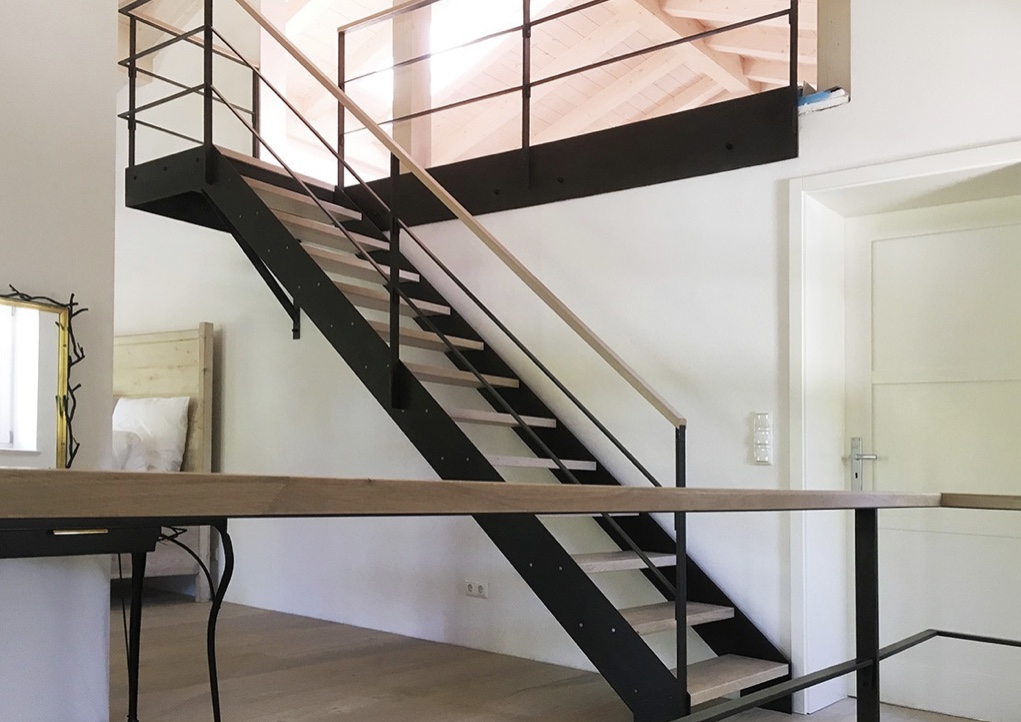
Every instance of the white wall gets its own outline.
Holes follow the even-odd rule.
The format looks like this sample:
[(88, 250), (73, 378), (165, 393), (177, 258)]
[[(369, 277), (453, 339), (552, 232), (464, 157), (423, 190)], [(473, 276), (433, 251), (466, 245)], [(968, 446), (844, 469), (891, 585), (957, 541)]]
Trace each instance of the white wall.
[[(1021, 105), (1008, 93), (1021, 53), (1012, 36), (1021, 23), (1021, 5), (1000, 2), (968, 5), (968, 23), (962, 26), (957, 4), (862, 0), (853, 7), (854, 96), (851, 105), (804, 118), (800, 160), (490, 216), (483, 220), (507, 246), (689, 419), (689, 485), (785, 488), (789, 482), (788, 374), (787, 180), (802, 175), (1000, 141), (1021, 136)], [(288, 341), (288, 320), (229, 238), (130, 212), (118, 214), (117, 332), (158, 330), (211, 320), (220, 328), (220, 402), (221, 468), (226, 471), (426, 477), (432, 473), (317, 334), (307, 326), (302, 342)], [(577, 665), (585, 662), (470, 521), (350, 521), (236, 522), (239, 568), (231, 597), (236, 601)], [(661, 477), (671, 476), (671, 430), (544, 312), (458, 228), (440, 223), (421, 231), (463, 276)], [(689, 526), (693, 552), (760, 626), (787, 650), (792, 648), (789, 520), (780, 514), (694, 517)], [(762, 410), (774, 414), (776, 465), (755, 467), (749, 460), (750, 414)], [(456, 593), (457, 582), (469, 574), (485, 575), (493, 593), (488, 601), (468, 600)], [(834, 480), (807, 480), (806, 487), (827, 486)], [(809, 671), (799, 657), (796, 672)]]
[[(52, 2), (0, 4), (0, 94), (5, 98), (0, 129), (0, 285), (15, 284), (21, 291), (66, 299), (72, 292), (89, 311), (74, 320), (78, 338), (85, 348), (86, 360), (74, 368), (74, 379), (81, 384), (75, 429), (82, 445), (75, 467), (96, 468), (109, 456), (113, 311), (113, 134), (116, 27), (114, 2), (62, 3)], [(0, 646), (5, 657), (0, 669), (0, 718), (33, 722), (60, 720), (95, 722), (107, 719), (108, 571), (94, 558), (0, 561)]]

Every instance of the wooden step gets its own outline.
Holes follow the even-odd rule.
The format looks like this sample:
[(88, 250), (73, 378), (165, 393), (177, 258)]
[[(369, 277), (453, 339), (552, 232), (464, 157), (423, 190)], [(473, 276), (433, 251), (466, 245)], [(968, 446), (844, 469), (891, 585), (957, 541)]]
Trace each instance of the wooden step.
[[(335, 280), (335, 286), (347, 296), (356, 306), (366, 309), (385, 311), (389, 309), (389, 293), (385, 290), (363, 287)], [(416, 299), (412, 299), (416, 307), (425, 315), (451, 315), (449, 306)], [(406, 316), (416, 316), (415, 311), (402, 299), (400, 303), (400, 314)]]
[[(495, 466), (527, 468), (554, 469), (561, 469), (553, 459), (532, 457), (494, 455), (487, 457), (491, 464)], [(569, 470), (586, 471), (594, 471), (598, 468), (596, 461), (578, 460), (561, 460), (562, 465)]]
[[(400, 331), (400, 340), (402, 344), (433, 350), (445, 352), (449, 350), (447, 346), (437, 334), (419, 329), (401, 326)], [(484, 349), (484, 344), (480, 341), (447, 335), (447, 340), (458, 349), (479, 351)], [(390, 329), (388, 322), (369, 320), (370, 325), (387, 340), (389, 339)]]
[[(302, 243), (302, 247), (326, 272), (371, 281), (383, 282), (384, 278), (389, 278), (390, 267), (380, 264), (384, 276), (368, 261), (334, 249), (308, 243)], [(403, 281), (417, 282), (421, 279), (417, 273), (402, 270), (399, 277)]]
[(350, 234), (359, 245), (358, 247), (339, 229), (325, 220), (321, 221), (306, 218), (275, 209), (274, 214), (297, 240), (351, 253), (358, 253), (362, 251), (386, 251), (389, 247), (387, 242), (375, 239), (359, 234)]
[[(664, 602), (650, 605), (636, 607), (620, 610), (622, 615), (640, 635), (646, 635), (676, 629), (674, 602)], [(733, 618), (734, 614), (733, 608), (693, 602), (687, 602), (686, 625), (691, 626)]]
[[(328, 222), (319, 205), (305, 194), (280, 187), (270, 183), (246, 177), (246, 181), (267, 205), (271, 209), (299, 217), (325, 223)], [(322, 204), (335, 219), (340, 222), (360, 220), (362, 216), (359, 212), (325, 200), (319, 199)]]
[[(509, 413), (500, 413), (493, 411), (486, 411), (463, 409), (448, 410), (448, 414), (456, 421), (486, 425), (509, 427), (519, 427), (517, 420)], [(519, 415), (526, 426), (536, 428), (556, 428), (556, 419), (530, 416)]]
[[(626, 570), (646, 569), (646, 564), (635, 551), (618, 551), (614, 552), (593, 553), (573, 555), (580, 568), (587, 573), (597, 573)], [(647, 552), (646, 555), (656, 567), (674, 566), (676, 562), (676, 554), (654, 552)]]
[(788, 664), (756, 659), (735, 655), (725, 655), (687, 666), (688, 687), (692, 705), (699, 704), (780, 678), (788, 674), (789, 668)]
[[(472, 373), (455, 369), (436, 367), (413, 363), (407, 363), (406, 366), (420, 381), (475, 388), (483, 386), (478, 378)], [(517, 379), (490, 375), (483, 375), (487, 382), (494, 387), (501, 388), (518, 388), (520, 384)]]
[[(280, 166), (262, 159), (254, 157), (246, 153), (242, 153), (217, 145), (218, 150), (226, 157), (237, 162), (242, 165), (247, 165), (287, 179), (293, 182), (292, 176)], [(330, 182), (321, 180), (298, 172), (297, 175), (306, 185), (331, 194), (335, 192), (335, 185)], [(241, 168), (242, 175), (247, 175)]]

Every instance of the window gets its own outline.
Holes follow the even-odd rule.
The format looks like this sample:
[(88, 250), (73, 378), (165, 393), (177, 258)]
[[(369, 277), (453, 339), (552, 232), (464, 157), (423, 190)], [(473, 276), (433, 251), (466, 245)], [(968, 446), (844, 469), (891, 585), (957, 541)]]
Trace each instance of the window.
[(40, 313), (37, 309), (10, 305), (0, 305), (0, 449), (17, 450), (37, 450), (37, 440), (39, 380), (39, 339)]

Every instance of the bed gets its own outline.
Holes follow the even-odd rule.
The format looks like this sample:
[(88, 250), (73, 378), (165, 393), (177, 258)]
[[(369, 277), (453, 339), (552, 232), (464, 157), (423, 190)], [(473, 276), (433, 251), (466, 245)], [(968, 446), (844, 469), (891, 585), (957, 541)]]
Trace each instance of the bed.
[[(150, 422), (145, 418), (139, 419), (137, 412), (148, 414), (153, 409), (176, 409), (182, 445), (176, 444), (174, 463), (180, 463), (180, 472), (212, 472), (213, 356), (213, 325), (203, 322), (195, 329), (114, 338), (113, 389), (116, 406), (114, 417), (114, 467), (131, 469), (162, 468), (159, 464), (172, 462), (158, 456), (150, 437), (143, 444), (138, 437)], [(162, 543), (147, 557), (146, 578), (176, 578), (177, 582), (193, 580), (195, 601), (209, 600), (211, 591), (196, 561), (174, 544)], [(214, 549), (208, 527), (196, 527), (188, 530), (177, 539), (192, 548), (210, 569), (214, 569)], [(130, 577), (130, 558), (126, 556), (119, 561), (115, 555), (111, 561), (111, 578)]]

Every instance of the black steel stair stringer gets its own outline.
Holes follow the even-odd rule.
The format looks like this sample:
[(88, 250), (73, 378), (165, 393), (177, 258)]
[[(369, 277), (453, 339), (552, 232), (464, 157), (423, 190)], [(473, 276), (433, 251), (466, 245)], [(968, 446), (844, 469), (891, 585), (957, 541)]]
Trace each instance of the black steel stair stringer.
[[(128, 204), (186, 220), (201, 195), (212, 210), (197, 211), (205, 224), (227, 231), (250, 248), (345, 361), (442, 479), (503, 481), (490, 463), (403, 364), (398, 371), (405, 403), (402, 409), (391, 408), (389, 392), (389, 349), (385, 342), (261, 201), (230, 162), (217, 152), (208, 155), (200, 148), (130, 169), (127, 190)], [(534, 515), (475, 516), (478, 524), (627, 705), (638, 722), (664, 722), (678, 717), (681, 709), (673, 675)], [(207, 184), (204, 161), (207, 157), (213, 165)]]

